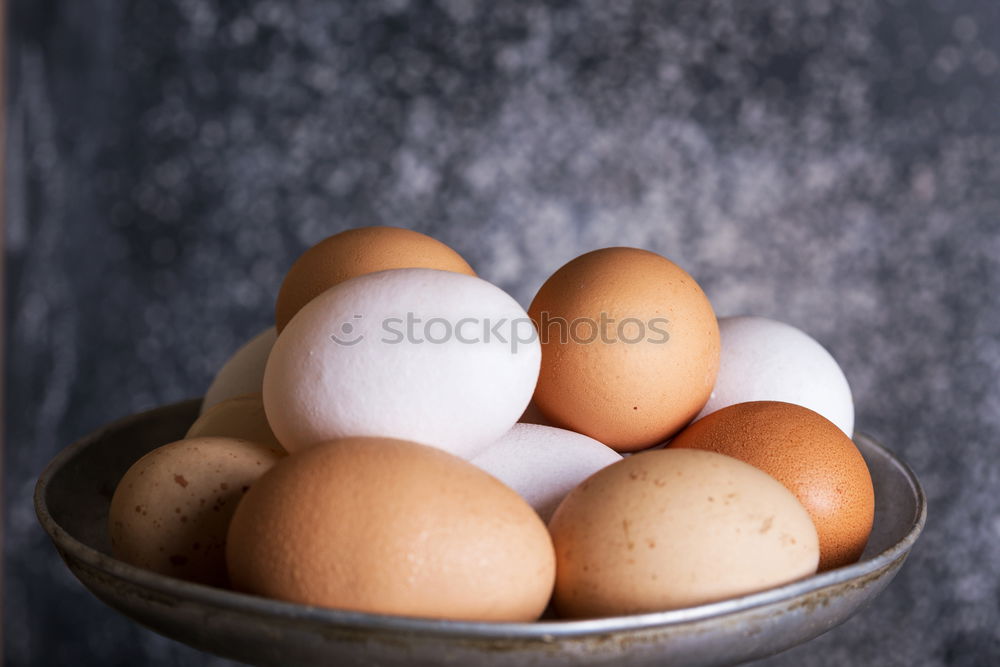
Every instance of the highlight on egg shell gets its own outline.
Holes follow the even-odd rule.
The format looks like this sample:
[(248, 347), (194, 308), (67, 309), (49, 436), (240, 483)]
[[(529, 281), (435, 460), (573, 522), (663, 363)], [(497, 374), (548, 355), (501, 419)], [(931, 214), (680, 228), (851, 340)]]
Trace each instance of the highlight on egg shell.
[(154, 572), (198, 583), (220, 587), (228, 587), (225, 559), (225, 548), (228, 525), (239, 501), (259, 477), (285, 456), (284, 452), (260, 443), (221, 437), (199, 437), (172, 442), (148, 453), (131, 466), (117, 485), (109, 507), (108, 524), (112, 551), (119, 560)]
[(598, 250), (577, 257), (556, 271), (541, 287), (528, 310), (542, 340), (542, 364), (533, 402), (551, 424), (586, 434), (621, 452), (640, 450), (663, 442), (687, 424), (705, 405), (714, 384), (719, 361), (719, 335), (716, 317), (706, 295), (690, 275), (666, 258), (647, 250), (617, 247)]
[(541, 353), (536, 331), (524, 310), (508, 294), (482, 279), (458, 273), (426, 269), (396, 269), (359, 276), (331, 288), (307, 304), (281, 333), (272, 351), (265, 372), (263, 398), (268, 421), (282, 445), (292, 453), (324, 441), (354, 436), (403, 438), (438, 447), (470, 459), (509, 430), (525, 410), (537, 381)]
[(574, 489), (558, 507), (549, 524), (557, 559), (557, 574), (553, 599), (556, 610), (563, 617), (586, 618), (644, 613), (687, 607), (752, 593), (809, 576), (816, 571), (819, 554), (817, 532), (805, 509), (785, 487), (761, 470), (722, 454), (697, 450), (667, 449), (637, 453), (601, 470)]
[(201, 413), (205, 412), (213, 406), (227, 399), (248, 394), (261, 392), (265, 365), (277, 335), (275, 327), (269, 327), (255, 336), (237, 350), (224, 364), (217, 373), (205, 394), (202, 402)]
[(622, 459), (621, 455), (594, 439), (572, 431), (537, 424), (517, 423), (507, 433), (472, 460), (473, 464), (496, 477), (516, 491), (536, 510), (544, 521), (548, 521), (560, 501), (578, 484), (595, 472)]
[(227, 554), (229, 573), (237, 590), (296, 603), (373, 613), (473, 621), (533, 621), (541, 615), (550, 597), (555, 574), (555, 560), (551, 541), (543, 521), (517, 493), (474, 465), (436, 448), (393, 439), (351, 438), (317, 445), (288, 457), (259, 480), (241, 502), (230, 525)]
[(818, 342), (802, 330), (785, 323), (761, 317), (739, 316), (720, 318), (721, 351), (719, 372), (710, 397), (696, 420), (727, 406), (745, 402), (766, 400), (794, 403), (811, 409), (835, 423), (850, 438), (854, 433), (854, 407), (851, 389), (844, 373), (832, 355)]
[(276, 327), (279, 333), (304, 305), (329, 288), (353, 277), (383, 270), (403, 268), (425, 268), (451, 271), (472, 276), (477, 275), (466, 261), (454, 250), (436, 239), (409, 229), (385, 226), (371, 226), (350, 229), (331, 236), (310, 247), (297, 259), (284, 278), (276, 301), (275, 312)]
[(690, 448), (713, 451), (737, 458), (764, 471), (786, 486), (808, 511), (818, 531), (820, 547), (820, 571), (826, 570), (856, 562), (862, 555), (873, 527), (875, 500), (870, 472), (857, 446), (834, 423), (808, 408), (788, 403), (771, 401), (754, 401), (729, 406), (694, 422), (670, 442), (670, 449)]

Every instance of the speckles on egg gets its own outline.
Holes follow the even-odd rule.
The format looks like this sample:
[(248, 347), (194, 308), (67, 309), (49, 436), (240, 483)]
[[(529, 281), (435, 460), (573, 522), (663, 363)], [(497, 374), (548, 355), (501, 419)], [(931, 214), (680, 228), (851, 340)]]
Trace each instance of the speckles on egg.
[(553, 601), (562, 616), (589, 617), (648, 612), (694, 605), (767, 588), (814, 573), (819, 557), (818, 538), (808, 514), (791, 493), (770, 476), (733, 458), (708, 452), (668, 449), (640, 453), (604, 468), (571, 492), (560, 505), (549, 524), (557, 556), (557, 577)]
[(224, 556), (225, 536), (230, 518), (239, 500), (260, 474), (285, 455), (283, 451), (249, 441), (217, 437), (207, 437), (178, 441), (153, 450), (138, 461), (126, 472), (113, 495), (109, 511), (109, 527), (114, 554), (121, 560), (157, 572), (196, 582), (219, 586), (227, 586)]
[(818, 531), (821, 551), (820, 571), (854, 562), (861, 556), (872, 528), (874, 516), (874, 492), (868, 468), (858, 449), (836, 424), (808, 408), (778, 401), (753, 401), (725, 407), (695, 422), (679, 434), (670, 444), (670, 448), (693, 448), (718, 452), (740, 459), (768, 473), (785, 485), (807, 509)]

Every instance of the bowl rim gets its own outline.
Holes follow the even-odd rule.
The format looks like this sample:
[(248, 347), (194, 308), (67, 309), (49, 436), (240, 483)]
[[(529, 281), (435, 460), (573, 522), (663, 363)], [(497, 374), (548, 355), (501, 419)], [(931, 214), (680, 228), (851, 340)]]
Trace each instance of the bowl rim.
[(789, 601), (801, 596), (869, 577), (885, 570), (905, 558), (924, 527), (927, 513), (926, 497), (922, 486), (910, 467), (872, 436), (856, 430), (854, 438), (888, 459), (904, 476), (916, 498), (916, 511), (909, 528), (902, 539), (867, 559), (759, 592), (691, 607), (631, 615), (584, 619), (547, 619), (531, 622), (458, 621), (371, 613), (297, 604), (180, 580), (127, 564), (77, 540), (52, 517), (46, 501), (47, 491), (55, 474), (108, 431), (118, 430), (151, 417), (194, 407), (202, 399), (190, 399), (161, 406), (115, 420), (97, 429), (60, 451), (46, 466), (35, 485), (34, 502), (37, 518), (60, 552), (92, 568), (136, 586), (167, 596), (226, 610), (272, 617), (288, 622), (302, 621), (365, 631), (444, 637), (552, 641), (556, 639), (655, 629), (683, 625)]

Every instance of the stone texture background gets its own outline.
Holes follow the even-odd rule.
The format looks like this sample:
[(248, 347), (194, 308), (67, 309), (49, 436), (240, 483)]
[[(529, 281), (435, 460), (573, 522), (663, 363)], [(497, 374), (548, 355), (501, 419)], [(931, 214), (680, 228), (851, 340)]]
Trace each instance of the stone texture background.
[(895, 583), (866, 612), (817, 640), (765, 663), (771, 665), (980, 665), (1000, 663), (1000, 311), (1000, 6), (991, 0), (683, 2), (482, 3), (417, 1), (10, 0), (7, 186), (7, 407), (5, 467), (5, 655), (9, 665), (230, 665), (148, 632), (99, 603), (71, 578), (37, 524), (30, 505), (32, 485), (45, 463), (64, 445), (113, 418), (201, 393), (227, 354), (268, 323), (277, 286), (290, 263), (309, 244), (346, 227), (383, 222), (427, 231), (461, 251), (478, 271), (526, 304), (547, 274), (580, 252), (611, 244), (645, 246), (674, 259), (699, 279), (721, 314), (752, 313), (778, 318), (808, 330), (839, 358), (855, 390), (859, 427), (883, 439), (917, 470), (930, 497), (926, 534)]

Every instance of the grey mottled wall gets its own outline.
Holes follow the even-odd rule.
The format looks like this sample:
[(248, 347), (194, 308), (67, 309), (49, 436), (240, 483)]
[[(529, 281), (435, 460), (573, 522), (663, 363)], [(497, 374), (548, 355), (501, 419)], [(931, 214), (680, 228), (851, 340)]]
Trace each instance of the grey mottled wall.
[(644, 246), (671, 257), (700, 279), (721, 314), (756, 313), (796, 323), (825, 343), (842, 363), (855, 391), (859, 427), (880, 436), (918, 471), (931, 498), (928, 530), (901, 575), (871, 608), (838, 629), (768, 665), (1000, 665), (1000, 311), (1000, 5), (990, 0), (525, 3), (157, 0), (10, 0), (7, 282), (6, 655), (9, 665), (226, 665), (141, 629), (97, 602), (73, 580), (37, 526), (30, 505), (31, 486), (43, 466), (63, 445), (112, 418), (202, 392), (215, 369), (238, 344), (267, 323), (281, 274), (308, 244), (348, 226), (383, 222), (427, 231), (460, 250), (480, 272), (526, 302), (548, 274), (577, 253), (611, 244)]

